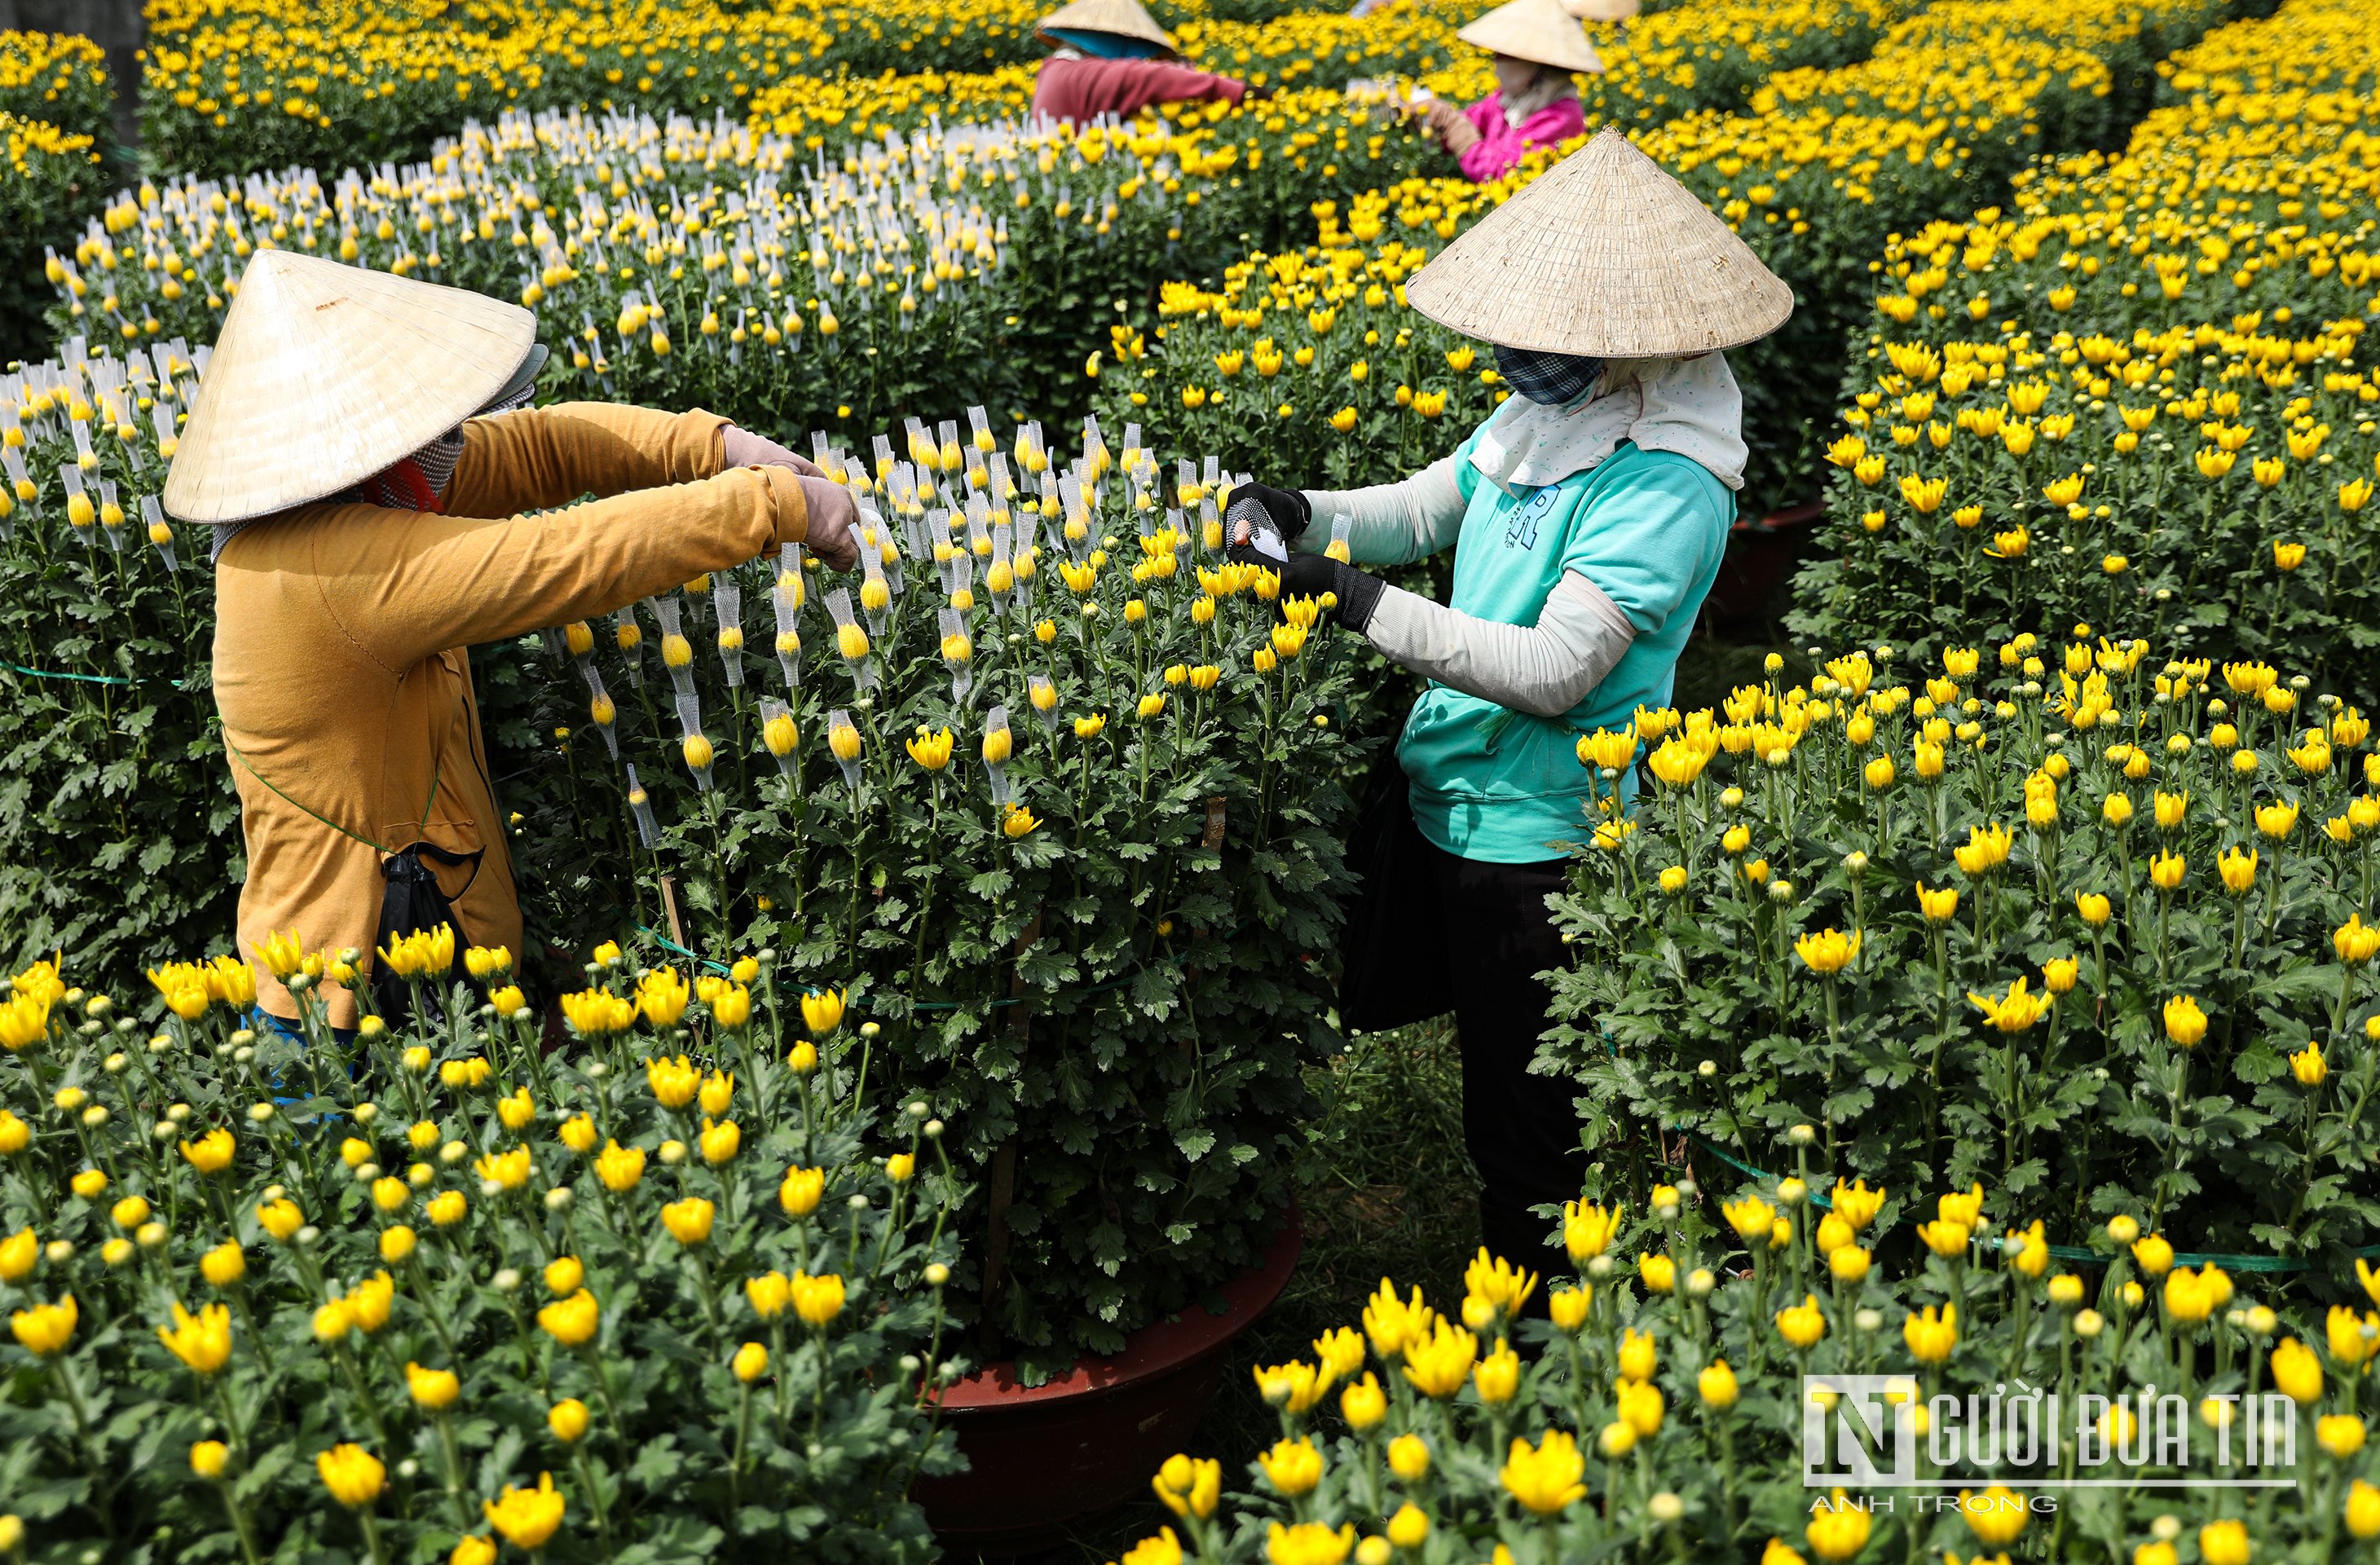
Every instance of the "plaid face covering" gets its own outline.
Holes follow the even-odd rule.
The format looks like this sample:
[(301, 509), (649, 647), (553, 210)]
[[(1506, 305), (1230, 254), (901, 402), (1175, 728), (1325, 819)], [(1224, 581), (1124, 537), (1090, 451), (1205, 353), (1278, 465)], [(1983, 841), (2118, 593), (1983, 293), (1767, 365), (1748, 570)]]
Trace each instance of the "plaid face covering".
[[(460, 424), (390, 468), (366, 480), (350, 493), (365, 503), (400, 509), (436, 510), (466, 445)], [(508, 388), (473, 417), (490, 417), (527, 406), (534, 398), (534, 381)]]
[(1530, 402), (1551, 407), (1563, 407), (1588, 394), (1601, 376), (1606, 362), (1603, 358), (1538, 352), (1497, 346), (1493, 350), (1498, 372), (1512, 390)]

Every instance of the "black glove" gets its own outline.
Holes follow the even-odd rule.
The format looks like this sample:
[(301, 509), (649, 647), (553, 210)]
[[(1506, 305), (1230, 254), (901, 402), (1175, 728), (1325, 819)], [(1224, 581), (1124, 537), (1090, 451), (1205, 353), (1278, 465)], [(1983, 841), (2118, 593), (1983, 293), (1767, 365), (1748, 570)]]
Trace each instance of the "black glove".
[(1298, 552), (1280, 568), (1281, 600), (1299, 598), (1321, 599), (1327, 594), (1335, 594), (1336, 602), (1330, 615), (1343, 627), (1360, 634), (1366, 631), (1386, 586), (1380, 578), (1323, 554)]
[(1253, 546), (1255, 531), (1269, 527), (1285, 545), (1293, 542), (1311, 524), (1311, 508), (1304, 494), (1251, 482), (1235, 486), (1230, 491), (1224, 521), (1227, 555), (1235, 562), (1278, 568), (1281, 562)]

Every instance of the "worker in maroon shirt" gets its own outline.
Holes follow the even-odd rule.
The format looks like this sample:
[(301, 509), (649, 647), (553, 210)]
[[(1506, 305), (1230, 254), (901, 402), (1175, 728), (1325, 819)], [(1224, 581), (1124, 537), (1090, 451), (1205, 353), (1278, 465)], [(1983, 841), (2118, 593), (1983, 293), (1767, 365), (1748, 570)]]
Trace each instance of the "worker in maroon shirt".
[(1250, 91), (1243, 81), (1174, 63), (1173, 40), (1137, 0), (1075, 0), (1042, 20), (1037, 31), (1054, 50), (1038, 68), (1033, 108), (1035, 115), (1076, 123), (1104, 116), (1129, 118), (1156, 103), (1220, 100), (1236, 106)]

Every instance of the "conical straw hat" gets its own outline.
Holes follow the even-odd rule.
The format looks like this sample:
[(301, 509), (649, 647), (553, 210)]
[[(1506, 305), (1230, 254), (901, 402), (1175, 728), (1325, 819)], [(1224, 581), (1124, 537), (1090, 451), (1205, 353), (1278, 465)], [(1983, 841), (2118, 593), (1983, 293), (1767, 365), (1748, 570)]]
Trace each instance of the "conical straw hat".
[(1560, 0), (1566, 13), (1582, 21), (1624, 21), (1639, 14), (1641, 7), (1640, 0)]
[(1781, 324), (1793, 310), (1792, 291), (1692, 193), (1629, 142), (1616, 127), (1609, 127), (1475, 224), (1408, 280), (1406, 300), (1419, 312), (1467, 336), (1514, 348), (1602, 358), (1678, 357), (1735, 346), (1765, 335)]
[(1177, 49), (1173, 40), (1138, 0), (1074, 0), (1040, 20), (1038, 30), (1066, 29), (1103, 32), (1138, 39), (1158, 44), (1172, 53)]
[(1573, 72), (1601, 72), (1604, 66), (1576, 20), (1564, 9), (1561, 0), (1510, 0), (1459, 30), (1456, 37), (1481, 49)]
[(165, 510), (187, 522), (230, 523), (261, 516), (337, 492), (402, 459), (469, 418), (507, 384), (535, 341), (536, 318), (516, 304), (285, 250), (257, 252), (246, 268), (172, 462), (162, 500)]

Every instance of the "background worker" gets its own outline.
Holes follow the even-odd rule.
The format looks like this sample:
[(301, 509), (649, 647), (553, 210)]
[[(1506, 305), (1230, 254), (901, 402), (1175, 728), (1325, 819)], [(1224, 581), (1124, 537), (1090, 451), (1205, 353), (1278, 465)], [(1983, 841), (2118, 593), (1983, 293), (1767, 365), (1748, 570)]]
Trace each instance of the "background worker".
[(1032, 109), (1036, 115), (1075, 123), (1102, 117), (1129, 118), (1147, 108), (1172, 102), (1213, 101), (1238, 105), (1250, 91), (1241, 80), (1181, 65), (1169, 58), (1178, 53), (1172, 38), (1137, 0), (1075, 0), (1043, 19), (1036, 32), (1053, 51), (1038, 67)]
[(1456, 158), (1463, 175), (1477, 183), (1497, 178), (1517, 164), (1534, 148), (1553, 146), (1584, 133), (1585, 126), (1573, 73), (1602, 71), (1602, 63), (1577, 18), (1560, 0), (1511, 0), (1458, 30), (1457, 38), (1490, 53), (1497, 86), (1486, 97), (1463, 109), (1441, 98), (1408, 107)]
[[(1720, 221), (1620, 134), (1608, 129), (1473, 227), (1406, 284), (1414, 309), (1489, 345), (1512, 394), (1451, 455), (1402, 482), (1337, 493), (1245, 486), (1229, 496), (1226, 520), (1236, 556), (1280, 565), (1283, 597), (1336, 595), (1333, 618), (1431, 683), (1406, 722), (1396, 751), (1402, 785), (1376, 789), (1349, 855), (1365, 881), (1345, 935), (1342, 1020), (1367, 1031), (1454, 1012), (1463, 1062), (1464, 1140), (1480, 1176), (1484, 1242), (1498, 1255), (1535, 1267), (1568, 1269), (1537, 1208), (1576, 1196), (1585, 1164), (1569, 1083), (1529, 1072), (1540, 1037), (1553, 1025), (1543, 973), (1567, 963), (1545, 902), (1568, 885), (1566, 845), (1585, 839), (1633, 781), (1604, 783), (1576, 758), (1577, 737), (1670, 702), (1675, 666), (1723, 556), (1744, 459), (1739, 393), (1720, 350), (1768, 334), (1791, 313), (1792, 295)], [(1357, 567), (1418, 560), (1454, 548), (1451, 602), (1434, 603)], [(1316, 552), (1332, 535), (1312, 520), (1350, 516), (1352, 564)]]
[[(856, 561), (851, 497), (787, 451), (700, 410), (675, 415), (597, 403), (525, 409), (539, 362), (534, 317), (515, 304), (284, 250), (266, 249), (248, 264), (174, 458), (162, 503), (177, 518), (213, 525), (217, 599), (212, 684), (241, 808), (248, 866), (237, 930), (268, 1015), (295, 1019), (298, 1005), (256, 957), (269, 932), (296, 930), (310, 952), (379, 945), (384, 897), (419, 863), (452, 907), (458, 942), (522, 952), (522, 920), (474, 698), (467, 648), (595, 615), (796, 541), (841, 569)], [(358, 1013), (354, 994), (326, 989), (330, 1023), (350, 1027)]]

